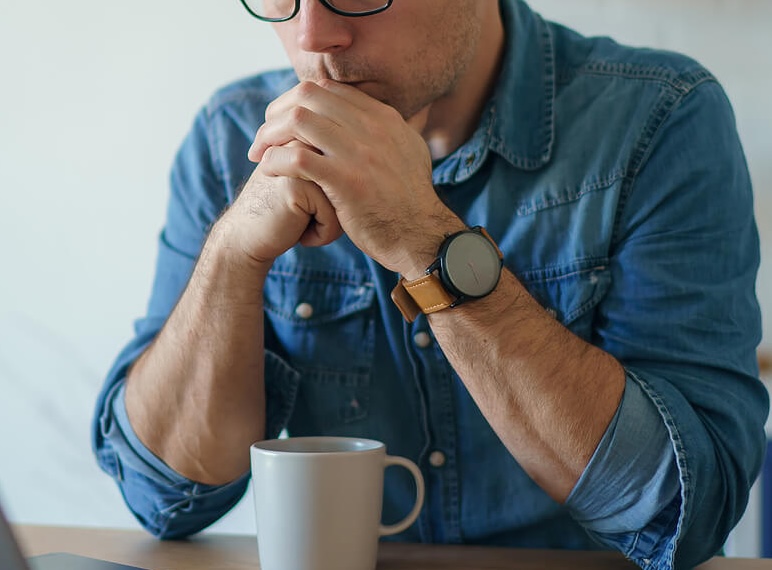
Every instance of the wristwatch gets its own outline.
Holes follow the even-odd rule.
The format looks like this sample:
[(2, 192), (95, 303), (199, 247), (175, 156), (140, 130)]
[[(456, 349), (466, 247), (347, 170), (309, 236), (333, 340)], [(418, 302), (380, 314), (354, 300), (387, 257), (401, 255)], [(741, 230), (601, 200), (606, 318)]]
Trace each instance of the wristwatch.
[(412, 323), (419, 313), (429, 314), (457, 306), (469, 300), (485, 297), (494, 290), (500, 278), (503, 262), (503, 255), (485, 229), (479, 225), (450, 235), (442, 242), (435, 260), (426, 270), (425, 275), (411, 282), (401, 278), (391, 293), (391, 298), (407, 321)]

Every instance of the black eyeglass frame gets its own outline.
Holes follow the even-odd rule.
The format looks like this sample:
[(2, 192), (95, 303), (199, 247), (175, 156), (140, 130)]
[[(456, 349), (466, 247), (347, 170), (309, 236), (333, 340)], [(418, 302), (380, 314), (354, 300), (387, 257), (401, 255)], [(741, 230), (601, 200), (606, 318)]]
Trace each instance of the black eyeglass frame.
[[(362, 17), (377, 14), (386, 10), (392, 5), (393, 0), (386, 0), (383, 6), (375, 9), (363, 12), (349, 12), (339, 9), (334, 6), (327, 0), (319, 0), (325, 8), (338, 15), (349, 17)], [(257, 14), (250, 8), (246, 0), (240, 0), (245, 9), (254, 17), (262, 21), (271, 23), (282, 22), (290, 20), (296, 16), (300, 9), (300, 4), (301, 0), (295, 0), (295, 8), (289, 16), (281, 18), (268, 18)]]

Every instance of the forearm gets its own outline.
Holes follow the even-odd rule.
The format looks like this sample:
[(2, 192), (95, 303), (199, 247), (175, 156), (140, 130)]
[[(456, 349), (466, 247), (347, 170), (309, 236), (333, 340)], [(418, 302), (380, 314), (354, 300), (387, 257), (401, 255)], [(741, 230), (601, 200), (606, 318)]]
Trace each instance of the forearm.
[(225, 245), (222, 229), (216, 225), (207, 241), (186, 289), (157, 338), (133, 366), (126, 380), (126, 408), (132, 427), (143, 444), (177, 472), (192, 480), (209, 484), (222, 484), (235, 479), (249, 469), (249, 444), (264, 437), (265, 413), (262, 285), (267, 268), (248, 263)]
[(488, 421), (512, 454), (535, 481), (557, 501), (565, 501), (586, 466), (615, 413), (624, 392), (625, 374), (620, 364), (611, 356), (576, 337), (543, 310), (509, 271), (504, 271), (497, 289), (486, 298), (430, 315), (429, 321), (444, 352)]

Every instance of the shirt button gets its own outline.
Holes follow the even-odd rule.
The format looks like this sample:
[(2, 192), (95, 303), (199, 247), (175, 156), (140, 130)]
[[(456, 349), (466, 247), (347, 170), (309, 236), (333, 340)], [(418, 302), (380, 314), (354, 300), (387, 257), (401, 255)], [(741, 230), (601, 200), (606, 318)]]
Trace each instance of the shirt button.
[(430, 335), (426, 332), (419, 332), (414, 335), (413, 339), (415, 344), (420, 348), (425, 348), (429, 347), (432, 343), (432, 339)]
[(314, 310), (312, 305), (308, 303), (303, 302), (303, 303), (298, 304), (295, 310), (295, 314), (300, 318), (305, 320), (311, 318), (313, 314)]
[(555, 309), (551, 308), (546, 308), (546, 311), (548, 315), (554, 319), (557, 319), (558, 315), (557, 311)]
[(429, 462), (432, 467), (438, 468), (443, 467), (446, 461), (446, 457), (444, 453), (440, 451), (433, 451), (429, 457)]

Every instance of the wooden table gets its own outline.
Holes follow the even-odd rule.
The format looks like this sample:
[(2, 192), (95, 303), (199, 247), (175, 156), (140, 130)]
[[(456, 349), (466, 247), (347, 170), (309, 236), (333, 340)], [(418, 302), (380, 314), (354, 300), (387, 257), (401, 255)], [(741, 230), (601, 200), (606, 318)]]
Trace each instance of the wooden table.
[[(239, 536), (204, 534), (185, 541), (159, 541), (140, 531), (16, 525), (14, 530), (27, 556), (56, 552), (67, 552), (155, 570), (256, 570), (258, 566), (256, 542), (254, 536)], [(379, 550), (378, 570), (633, 570), (638, 567), (623, 559), (621, 555), (605, 552), (582, 552), (409, 544), (382, 543)], [(725, 558), (715, 558), (698, 568), (702, 570), (772, 570), (772, 560)]]

